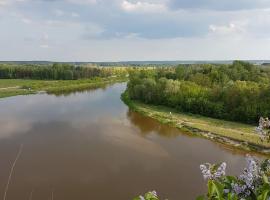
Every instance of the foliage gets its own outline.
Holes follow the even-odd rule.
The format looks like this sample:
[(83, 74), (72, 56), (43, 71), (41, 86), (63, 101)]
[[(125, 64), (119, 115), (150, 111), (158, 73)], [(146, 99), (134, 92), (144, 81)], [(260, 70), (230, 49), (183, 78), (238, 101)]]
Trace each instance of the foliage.
[[(261, 162), (252, 157), (248, 155), (246, 158), (247, 164), (242, 173), (238, 176), (226, 176), (226, 162), (212, 165), (208, 163), (200, 165), (200, 169), (205, 180), (207, 180), (207, 186), (208, 190), (207, 194), (197, 197), (197, 200), (270, 200), (270, 160), (268, 159)], [(155, 191), (146, 193), (144, 196), (139, 196), (133, 199), (135, 200), (159, 200), (157, 193)]]
[(133, 199), (134, 200), (159, 200), (159, 199), (157, 195), (156, 191), (152, 191), (147, 193), (143, 196), (141, 196), (141, 195)]
[(269, 68), (262, 67), (239, 61), (235, 61), (232, 65), (199, 65), (179, 66), (175, 68), (160, 68), (150, 71), (134, 71), (130, 72), (130, 79), (127, 90), (132, 100), (139, 100), (145, 103), (166, 106), (174, 108), (182, 112), (187, 112), (225, 120), (237, 121), (254, 124), (257, 122), (260, 116), (270, 116), (270, 103), (266, 103), (270, 101), (270, 72)]
[(200, 166), (204, 179), (208, 180), (208, 192), (206, 195), (198, 197), (197, 200), (252, 200), (268, 200), (270, 197), (270, 160), (268, 159), (260, 163), (260, 162), (251, 156), (247, 156), (247, 165), (240, 176), (237, 177), (233, 176), (226, 176), (225, 173), (226, 167), (226, 163), (218, 164), (219, 165), (204, 164)]
[[(235, 147), (240, 148), (251, 151), (265, 152), (270, 147), (270, 143), (266, 140), (261, 140), (261, 136), (254, 131), (254, 125), (246, 124), (218, 119), (211, 118), (200, 115), (190, 114), (189, 113), (177, 112), (176, 109), (170, 108), (166, 106), (154, 105), (146, 104), (139, 101), (131, 100), (127, 91), (122, 94), (121, 98), (132, 110), (149, 117), (155, 119), (161, 123), (170, 125), (170, 126), (178, 128), (184, 132), (191, 133), (192, 135), (201, 136), (209, 139), (215, 141), (228, 144)], [(166, 133), (166, 136), (170, 135)]]
[(119, 76), (126, 76), (128, 72), (128, 68), (122, 67), (90, 67), (86, 65), (84, 66), (77, 66), (69, 64), (63, 63), (55, 63), (52, 65), (20, 65), (4, 64), (0, 64), (0, 79), (25, 79), (48, 80), (73, 80), (90, 78), (97, 77), (106, 77), (118, 75)]
[(0, 98), (19, 95), (33, 94), (42, 91), (49, 93), (60, 95), (61, 94), (68, 94), (77, 91), (82, 91), (105, 86), (110, 83), (121, 82), (126, 81), (127, 78), (123, 77), (113, 77), (101, 78), (98, 77), (89, 79), (71, 80), (32, 80), (10, 79), (0, 79)]

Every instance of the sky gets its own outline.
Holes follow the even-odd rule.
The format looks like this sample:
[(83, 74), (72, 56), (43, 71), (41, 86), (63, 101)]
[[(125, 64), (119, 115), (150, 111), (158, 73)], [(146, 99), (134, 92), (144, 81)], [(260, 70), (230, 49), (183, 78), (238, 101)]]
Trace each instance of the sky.
[(157, 61), (168, 60), (226, 60), (243, 59), (247, 60), (260, 59), (270, 59), (270, 0), (0, 0), (0, 60), (37, 60), (60, 61), (140, 61), (149, 60)]

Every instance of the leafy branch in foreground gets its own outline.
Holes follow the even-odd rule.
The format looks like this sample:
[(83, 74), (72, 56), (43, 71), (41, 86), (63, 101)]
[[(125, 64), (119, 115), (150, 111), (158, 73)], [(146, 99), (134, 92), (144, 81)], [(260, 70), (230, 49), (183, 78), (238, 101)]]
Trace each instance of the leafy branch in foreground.
[(151, 191), (147, 193), (143, 196), (141, 195), (133, 199), (134, 200), (159, 200), (158, 196), (157, 195), (156, 191)]
[[(206, 195), (204, 195), (197, 197), (197, 200), (270, 200), (270, 159), (267, 159), (261, 162), (254, 158), (248, 155), (246, 158), (246, 166), (243, 171), (239, 176), (226, 176), (226, 168), (227, 164), (224, 162), (217, 164), (213, 164), (207, 163), (200, 165), (200, 168), (204, 179), (207, 180), (208, 191)], [(270, 119), (261, 117), (259, 121), (259, 125), (256, 129), (256, 132), (259, 134), (262, 141), (265, 140), (270, 141)], [(137, 197), (133, 200), (159, 200), (157, 193), (155, 191), (146, 193), (144, 196)]]
[[(246, 158), (247, 164), (242, 173), (238, 176), (226, 176), (226, 166), (227, 166), (225, 162), (218, 164), (213, 164), (208, 163), (200, 165), (200, 169), (205, 180), (207, 180), (208, 191), (206, 195), (204, 195), (197, 197), (197, 200), (270, 200), (270, 159), (267, 159), (261, 162), (254, 158), (248, 155)], [(156, 191), (146, 193), (144, 196), (138, 196), (132, 200), (159, 200)]]
[(226, 163), (214, 165), (208, 163), (200, 166), (203, 176), (208, 182), (208, 192), (206, 195), (198, 197), (197, 200), (260, 200), (270, 200), (270, 186), (269, 182), (270, 174), (270, 160), (266, 159), (265, 161), (261, 162), (250, 156), (247, 156), (247, 165), (244, 169), (241, 175), (236, 177), (234, 176), (226, 176), (225, 173), (226, 167)]

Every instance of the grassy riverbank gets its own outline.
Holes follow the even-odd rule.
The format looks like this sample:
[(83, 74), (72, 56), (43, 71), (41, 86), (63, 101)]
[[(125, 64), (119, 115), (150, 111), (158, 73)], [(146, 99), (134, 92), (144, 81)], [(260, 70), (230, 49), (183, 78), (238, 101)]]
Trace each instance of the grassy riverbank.
[(33, 80), (11, 79), (0, 79), (0, 98), (8, 97), (12, 96), (21, 95), (34, 94), (43, 91), (48, 93), (57, 94), (75, 91), (89, 89), (116, 82), (126, 81), (126, 79), (121, 77), (109, 77), (107, 78), (95, 78), (91, 79), (71, 80)]
[(127, 93), (122, 94), (122, 100), (133, 110), (147, 116), (157, 120), (162, 123), (178, 128), (183, 131), (187, 133), (202, 137), (225, 144), (226, 144), (242, 149), (260, 152), (269, 154), (270, 143), (266, 142), (267, 141), (262, 142), (257, 134), (254, 132), (255, 126), (240, 123), (232, 122), (210, 118), (197, 115), (188, 114), (180, 113), (172, 109), (166, 107), (160, 106), (149, 105), (136, 101), (130, 100)]

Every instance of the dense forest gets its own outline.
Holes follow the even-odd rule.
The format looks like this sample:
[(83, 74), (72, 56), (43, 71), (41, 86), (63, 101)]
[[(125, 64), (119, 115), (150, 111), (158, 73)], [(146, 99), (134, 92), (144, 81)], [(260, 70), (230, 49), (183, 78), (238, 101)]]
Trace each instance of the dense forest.
[(201, 64), (199, 65), (182, 65), (172, 68), (159, 68), (149, 71), (134, 71), (130, 72), (130, 82), (129, 80), (127, 91), (131, 99), (135, 100), (139, 100), (145, 103), (172, 107), (181, 112), (187, 112), (206, 116), (216, 118), (249, 123), (257, 123), (260, 116), (270, 117), (270, 67), (252, 65), (248, 62), (236, 61), (232, 64), (228, 65)]
[(0, 64), (0, 79), (25, 79), (48, 80), (73, 80), (89, 78), (98, 77), (107, 77), (115, 75), (127, 75), (127, 69), (120, 67), (99, 67), (83, 65), (81, 66), (75, 66), (70, 64), (64, 63), (55, 63), (52, 65), (29, 65)]

